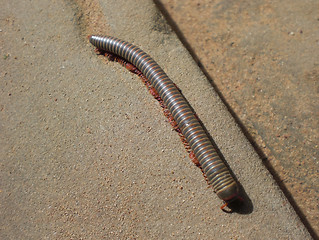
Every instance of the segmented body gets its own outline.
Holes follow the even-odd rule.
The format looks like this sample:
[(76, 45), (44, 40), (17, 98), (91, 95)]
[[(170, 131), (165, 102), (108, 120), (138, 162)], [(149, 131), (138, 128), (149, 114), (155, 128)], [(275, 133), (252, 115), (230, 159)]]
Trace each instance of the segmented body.
[(168, 77), (156, 62), (146, 53), (137, 47), (129, 43), (113, 37), (97, 36), (90, 36), (89, 41), (97, 48), (117, 55), (123, 58), (137, 67), (141, 71), (158, 93), (169, 111), (177, 123), (180, 130), (185, 137), (195, 155), (198, 160), (202, 170), (207, 178), (208, 184), (212, 185), (213, 189), (222, 200), (229, 202), (238, 198), (238, 186), (224, 163), (220, 158), (200, 123), (191, 108), (174, 83)]

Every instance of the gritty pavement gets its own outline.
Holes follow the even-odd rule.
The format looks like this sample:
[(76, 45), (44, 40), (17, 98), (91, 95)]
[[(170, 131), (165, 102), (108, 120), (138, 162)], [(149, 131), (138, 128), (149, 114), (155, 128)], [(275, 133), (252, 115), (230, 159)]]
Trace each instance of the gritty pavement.
[(157, 0), (156, 3), (173, 26), (194, 57), (222, 97), (248, 137), (255, 146), (265, 164), (275, 177), (281, 188), (305, 223), (319, 234), (319, 93), (319, 17), (318, 13), (319, 1), (315, 0), (289, 0), (235, 1), (221, 0), (213, 1), (207, 0), (199, 1)]
[[(2, 1), (0, 12), (1, 89), (0, 98), (0, 167), (0, 239), (311, 239), (311, 236), (243, 133), (189, 53), (180, 42), (152, 1), (147, 0), (139, 1), (66, 1), (60, 0)], [(191, 162), (178, 136), (171, 128), (158, 105), (137, 77), (116, 63), (105, 61), (103, 57), (96, 55), (85, 36), (96, 33), (112, 35), (134, 43), (150, 54), (179, 87), (204, 124), (247, 194), (246, 204), (240, 213), (227, 214), (218, 209), (222, 203), (207, 185), (199, 169)]]

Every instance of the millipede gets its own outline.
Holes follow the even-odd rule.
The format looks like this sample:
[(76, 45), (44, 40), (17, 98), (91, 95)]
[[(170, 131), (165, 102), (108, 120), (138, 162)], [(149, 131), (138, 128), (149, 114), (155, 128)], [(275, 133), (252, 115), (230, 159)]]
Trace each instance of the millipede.
[(132, 44), (114, 37), (94, 35), (89, 35), (89, 42), (96, 47), (98, 52), (103, 53), (116, 60), (141, 77), (144, 83), (149, 89), (151, 93), (160, 103), (163, 109), (165, 116), (169, 119), (172, 126), (179, 134), (191, 158), (201, 169), (208, 183), (214, 190), (219, 198), (226, 203), (220, 208), (225, 211), (224, 208), (231, 203), (244, 201), (239, 193), (239, 185), (233, 177), (225, 163), (221, 159), (219, 155), (205, 131), (197, 116), (178, 88), (155, 61), (145, 52)]

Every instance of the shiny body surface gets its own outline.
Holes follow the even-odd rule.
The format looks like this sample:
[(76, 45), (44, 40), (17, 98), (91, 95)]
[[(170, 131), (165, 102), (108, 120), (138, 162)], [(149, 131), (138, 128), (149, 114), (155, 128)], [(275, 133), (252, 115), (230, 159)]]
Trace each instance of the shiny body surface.
[(231, 175), (228, 169), (217, 153), (205, 131), (187, 102), (178, 89), (161, 68), (149, 55), (137, 47), (131, 44), (113, 37), (97, 36), (90, 36), (89, 39), (92, 44), (99, 49), (115, 54), (127, 60), (137, 67), (146, 77), (157, 91), (174, 118), (199, 162), (208, 182), (212, 186), (214, 190), (221, 199), (227, 202), (237, 198), (238, 194), (238, 185)]

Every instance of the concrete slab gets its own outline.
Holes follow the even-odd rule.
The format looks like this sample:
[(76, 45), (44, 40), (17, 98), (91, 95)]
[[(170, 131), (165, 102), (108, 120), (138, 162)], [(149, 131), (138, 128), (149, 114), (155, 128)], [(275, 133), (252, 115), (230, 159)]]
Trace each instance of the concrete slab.
[(289, 200), (310, 231), (319, 233), (319, 160), (319, 61), (319, 45), (318, 16), (319, 2), (315, 0), (286, 0), (238, 1), (218, 0), (214, 1), (206, 0), (199, 1), (187, 0), (155, 0), (157, 4), (182, 41), (187, 47), (208, 77), (212, 81), (246, 133), (247, 138), (251, 141)]
[[(5, 239), (310, 239), (310, 236), (247, 140), (241, 132), (229, 113), (191, 57), (168, 26), (152, 1), (98, 1), (90, 1), (86, 6), (82, 1), (74, 2), (40, 0), (30, 1), (13, 0), (2, 4), (1, 13), (1, 83), (1, 142), (0, 157), (1, 161), (0, 210), (2, 214), (0, 238)], [(104, 26), (108, 26), (105, 34), (113, 35), (134, 43), (150, 54), (156, 60), (179, 87), (199, 116), (245, 190), (251, 202), (244, 213), (226, 214), (218, 209), (222, 203), (207, 185), (199, 169), (190, 161), (178, 137), (167, 122), (155, 100), (151, 97), (138, 78), (115, 63), (106, 63), (101, 57), (97, 57), (84, 36), (89, 31)]]

